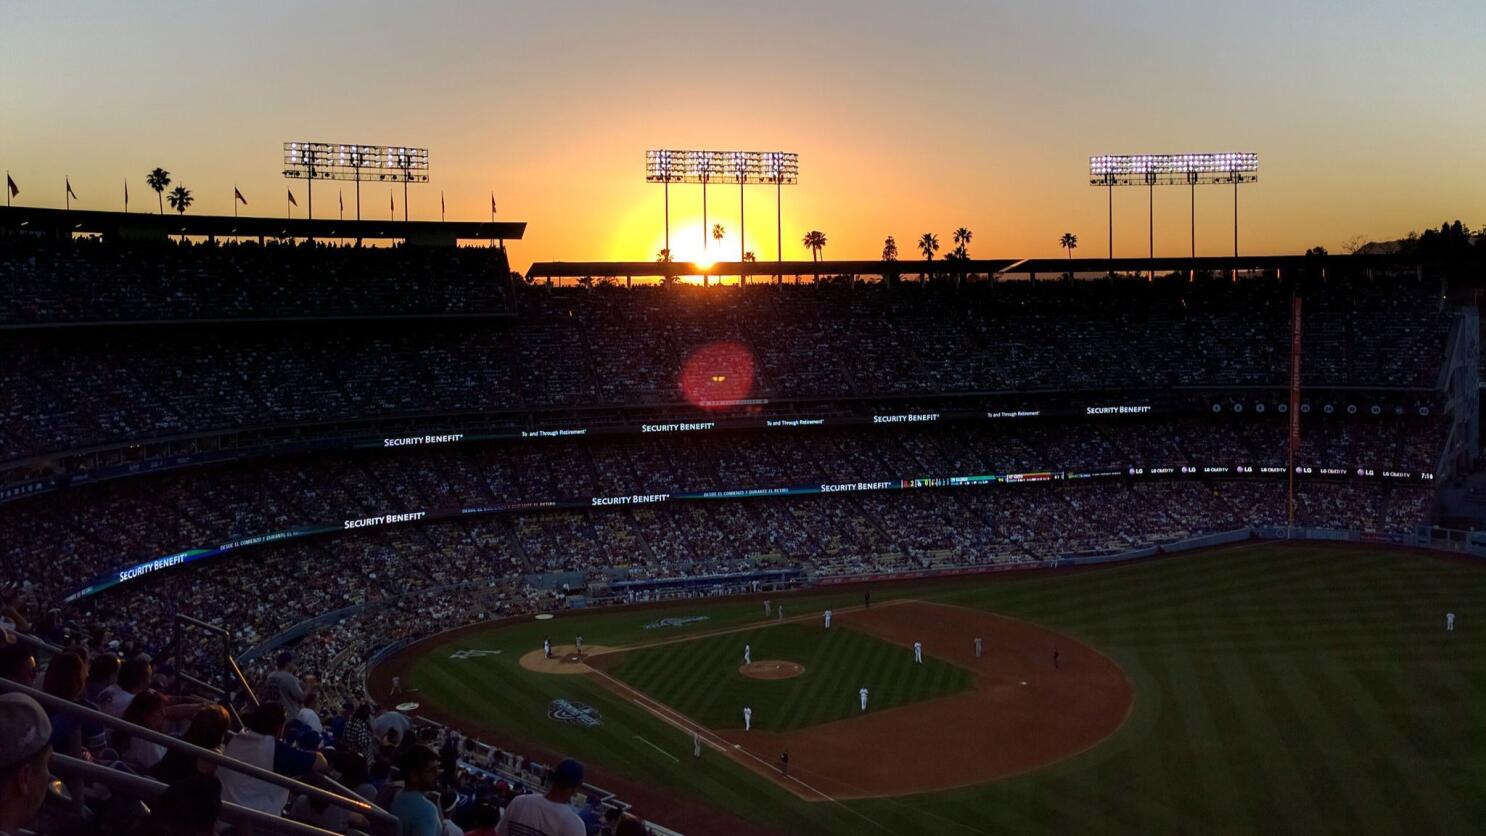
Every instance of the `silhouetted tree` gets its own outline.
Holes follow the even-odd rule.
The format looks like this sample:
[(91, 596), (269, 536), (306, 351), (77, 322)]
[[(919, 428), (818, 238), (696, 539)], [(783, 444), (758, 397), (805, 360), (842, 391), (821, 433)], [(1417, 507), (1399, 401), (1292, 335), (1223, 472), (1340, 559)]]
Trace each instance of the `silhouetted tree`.
[(669, 248), (663, 248), (658, 252), (656, 261), (659, 263), (672, 263), (672, 254)]
[(972, 239), (973, 235), (972, 231), (967, 228), (962, 226), (954, 231), (953, 235), (953, 239), (956, 245), (956, 253), (961, 258), (968, 258), (968, 245)]
[(898, 258), (898, 248), (894, 237), (890, 235), (885, 239), (882, 254), (882, 261), (896, 261)]
[(149, 186), (157, 192), (157, 199), (160, 205), (160, 212), (163, 216), (163, 194), (165, 189), (171, 184), (171, 180), (169, 172), (160, 167), (156, 167), (148, 174), (146, 179)]
[(194, 199), (190, 191), (182, 185), (178, 185), (171, 192), (168, 199), (169, 204), (182, 216), (186, 210), (193, 203)]
[(757, 260), (756, 254), (752, 251), (746, 251), (743, 256), (743, 261), (751, 263)]
[(812, 251), (813, 261), (818, 261), (820, 252), (827, 244), (827, 238), (825, 234), (817, 230), (813, 230), (806, 233), (802, 241), (803, 245)]
[(1077, 247), (1078, 239), (1076, 235), (1070, 232), (1065, 232), (1061, 237), (1059, 241), (1061, 247), (1066, 248), (1068, 257), (1071, 261), (1071, 253), (1073, 249)]

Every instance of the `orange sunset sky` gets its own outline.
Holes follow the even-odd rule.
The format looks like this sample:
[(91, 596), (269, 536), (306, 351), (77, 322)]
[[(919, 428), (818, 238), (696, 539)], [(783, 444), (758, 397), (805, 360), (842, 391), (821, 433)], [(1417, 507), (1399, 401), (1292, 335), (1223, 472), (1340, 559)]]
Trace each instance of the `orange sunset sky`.
[[(0, 3), (0, 162), (20, 185), (19, 205), (62, 206), (64, 176), (70, 176), (81, 208), (120, 209), (127, 178), (133, 211), (155, 210), (143, 175), (158, 164), (195, 192), (194, 213), (230, 213), (234, 183), (251, 201), (244, 213), (283, 215), (282, 143), (290, 139), (416, 145), (431, 148), (431, 184), (412, 187), (411, 214), (437, 220), (442, 190), (450, 219), (486, 219), (492, 189), (503, 219), (529, 221), (527, 239), (511, 245), (515, 268), (536, 260), (653, 259), (661, 244), (661, 189), (643, 182), (644, 150), (653, 147), (797, 151), (801, 184), (784, 189), (784, 257), (809, 258), (799, 239), (810, 228), (827, 233), (826, 258), (876, 258), (886, 235), (895, 235), (906, 259), (921, 232), (936, 232), (946, 250), (954, 227), (971, 227), (975, 257), (1060, 255), (1058, 236), (1074, 231), (1083, 256), (1106, 252), (1105, 193), (1086, 184), (1090, 154), (1246, 150), (1260, 153), (1260, 182), (1241, 191), (1242, 246), (1246, 252), (1288, 253), (1319, 244), (1338, 251), (1354, 235), (1384, 240), (1445, 219), (1486, 222), (1485, 14), (1479, 2), (855, 2), (196, 3)], [(1225, 254), (1231, 247), (1231, 195), (1219, 186), (1198, 192), (1198, 253)], [(1142, 255), (1146, 248), (1146, 193), (1133, 187), (1116, 191), (1115, 254)], [(1156, 250), (1183, 255), (1188, 241), (1187, 190), (1156, 190)], [(700, 187), (672, 189), (672, 243), (679, 260), (701, 252)], [(755, 186), (748, 192), (747, 247), (766, 259), (775, 257), (773, 189)], [(723, 256), (736, 257), (737, 188), (713, 187), (709, 220), (727, 227)], [(387, 186), (363, 186), (363, 215), (387, 217)], [(317, 186), (316, 216), (334, 215), (336, 183)]]

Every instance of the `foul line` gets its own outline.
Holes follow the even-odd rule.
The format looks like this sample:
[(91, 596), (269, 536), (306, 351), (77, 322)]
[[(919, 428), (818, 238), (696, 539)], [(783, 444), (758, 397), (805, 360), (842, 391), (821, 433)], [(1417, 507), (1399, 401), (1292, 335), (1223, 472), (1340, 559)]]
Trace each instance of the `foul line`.
[(679, 763), (679, 759), (652, 742), (639, 735), (634, 735), (634, 737), (652, 748), (663, 755), (669, 758), (674, 762)]

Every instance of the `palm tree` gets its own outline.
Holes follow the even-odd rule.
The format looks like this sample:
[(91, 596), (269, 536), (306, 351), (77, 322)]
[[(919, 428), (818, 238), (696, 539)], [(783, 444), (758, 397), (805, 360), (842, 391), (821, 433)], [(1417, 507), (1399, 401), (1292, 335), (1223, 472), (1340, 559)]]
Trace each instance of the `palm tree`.
[(663, 248), (658, 252), (656, 261), (659, 263), (672, 263), (672, 255), (669, 248)]
[(817, 230), (813, 230), (806, 233), (802, 241), (803, 245), (812, 251), (813, 261), (818, 261), (820, 252), (827, 244), (827, 238), (825, 234)]
[(917, 245), (926, 260), (932, 261), (934, 254), (939, 248), (939, 243), (936, 236), (932, 233), (924, 233), (919, 240)]
[(178, 185), (171, 192), (168, 201), (171, 205), (179, 214), (183, 215), (186, 210), (192, 203), (194, 199), (190, 191), (182, 185)]
[(750, 263), (756, 262), (756, 254), (752, 251), (746, 251), (743, 256), (743, 261)]
[(160, 212), (163, 216), (163, 193), (166, 187), (170, 186), (171, 181), (169, 172), (159, 167), (155, 167), (147, 176), (146, 180), (148, 185), (157, 192), (157, 199), (160, 203)]
[(894, 237), (890, 235), (885, 240), (882, 255), (882, 261), (896, 261), (898, 258), (898, 249)]
[(967, 228), (962, 226), (954, 231), (953, 235), (953, 239), (957, 246), (956, 250), (957, 254), (960, 258), (968, 258), (968, 253), (967, 248), (973, 236), (972, 231)]
[(1059, 241), (1060, 246), (1066, 249), (1068, 253), (1068, 257), (1071, 261), (1071, 250), (1077, 247), (1078, 239), (1076, 235), (1070, 232), (1065, 232), (1061, 237)]
[(725, 227), (721, 224), (714, 224), (712, 228), (711, 234), (714, 241), (720, 243), (725, 235)]

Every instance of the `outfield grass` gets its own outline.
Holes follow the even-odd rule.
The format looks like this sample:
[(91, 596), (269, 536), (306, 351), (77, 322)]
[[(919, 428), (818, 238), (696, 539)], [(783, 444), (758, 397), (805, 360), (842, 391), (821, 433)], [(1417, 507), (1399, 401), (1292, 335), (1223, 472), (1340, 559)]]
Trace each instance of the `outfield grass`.
[[(592, 644), (623, 645), (655, 640), (654, 612), (602, 613), (465, 635), (426, 654), (409, 676), (426, 701), (691, 798), (703, 799), (785, 832), (837, 834), (902, 833), (1477, 833), (1486, 811), (1486, 566), (1405, 552), (1260, 544), (1085, 572), (1028, 574), (873, 592), (874, 602), (904, 594), (1012, 615), (1072, 635), (1113, 658), (1131, 677), (1137, 693), (1132, 717), (1112, 738), (1083, 755), (1027, 775), (984, 786), (914, 797), (808, 804), (721, 758), (675, 762), (636, 740), (637, 736), (687, 756), (690, 739), (585, 678), (542, 675), (520, 669), (515, 659), (550, 634), (578, 628)], [(708, 615), (709, 621), (664, 633), (668, 637), (758, 622), (761, 606), (751, 603), (696, 604), (665, 615)], [(547, 702), (560, 696), (586, 701), (604, 712), (604, 726), (586, 730), (546, 719)], [(859, 603), (859, 594), (788, 599), (791, 614)], [(451, 661), (449, 654), (460, 647), (503, 650), (500, 656)], [(1455, 634), (1442, 630), (1447, 609), (1460, 615)], [(677, 672), (678, 689), (691, 677), (711, 674)]]
[[(838, 625), (828, 630), (813, 622), (780, 624), (631, 651), (608, 672), (701, 724), (714, 729), (742, 728), (741, 707), (752, 707), (754, 728), (766, 731), (788, 731), (861, 714), (858, 688), (869, 687), (869, 709), (878, 710), (944, 696), (970, 688), (974, 676), (964, 669), (926, 656), (923, 664), (914, 663), (911, 650)], [(805, 666), (804, 674), (787, 680), (767, 681), (745, 677), (738, 672), (745, 643), (751, 645), (752, 659), (794, 661)]]

